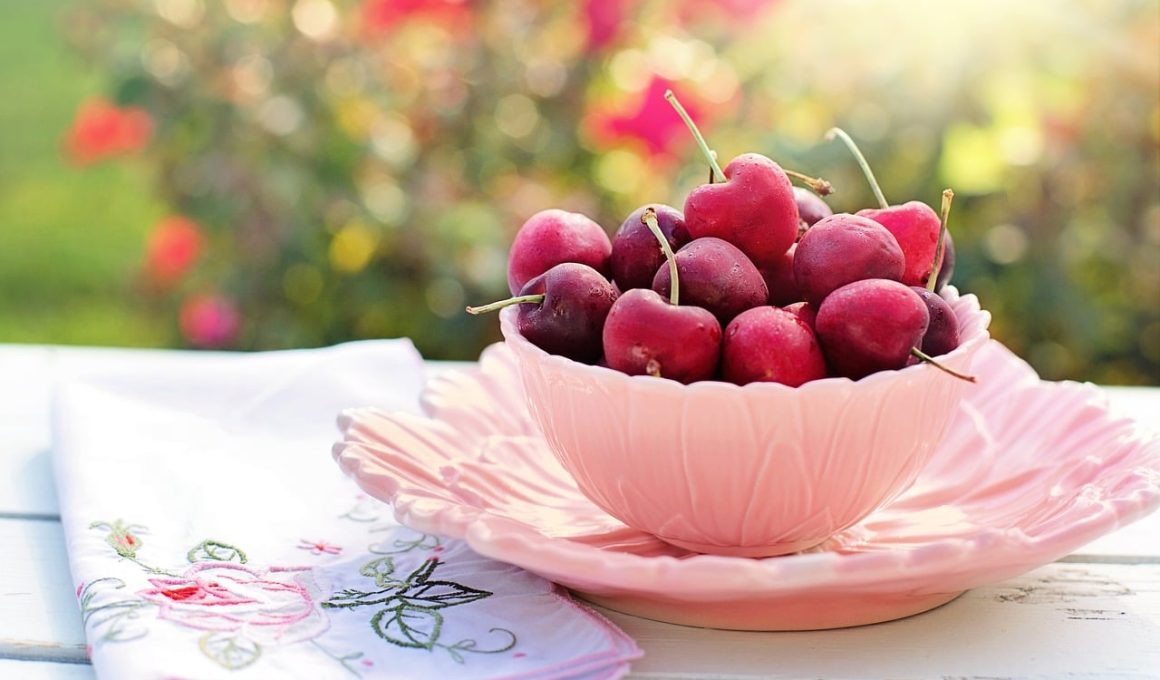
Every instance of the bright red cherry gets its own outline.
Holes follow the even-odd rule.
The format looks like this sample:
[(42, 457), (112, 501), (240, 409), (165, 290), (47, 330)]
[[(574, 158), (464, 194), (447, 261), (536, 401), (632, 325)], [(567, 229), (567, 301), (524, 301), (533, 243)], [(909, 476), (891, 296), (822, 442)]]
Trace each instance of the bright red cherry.
[(722, 375), (725, 380), (741, 385), (753, 382), (776, 382), (795, 387), (809, 381), (826, 377), (826, 363), (814, 332), (795, 314), (775, 307), (761, 306), (746, 311), (737, 316), (725, 329), (722, 350)]
[(584, 215), (557, 209), (548, 209), (531, 216), (520, 228), (509, 251), (508, 275), (509, 288), (515, 296), (528, 280), (545, 272), (552, 267), (563, 262), (574, 262), (586, 265), (607, 276), (612, 248), (610, 240), (600, 225)]

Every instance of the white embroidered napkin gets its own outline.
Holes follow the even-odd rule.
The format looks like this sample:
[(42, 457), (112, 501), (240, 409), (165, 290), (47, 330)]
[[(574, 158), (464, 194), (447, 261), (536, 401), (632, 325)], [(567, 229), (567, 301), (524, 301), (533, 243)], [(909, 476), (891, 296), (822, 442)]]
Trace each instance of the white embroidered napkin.
[(539, 577), (475, 555), (460, 543), (399, 528), (384, 505), (359, 493), (330, 460), (337, 412), (353, 405), (416, 411), (424, 370), (419, 356), (406, 341), (374, 341), (313, 350), (243, 355), (148, 354), (110, 359), (100, 370), (69, 376), (57, 386), (54, 408), (54, 463), (69, 557), (96, 672), (102, 678), (617, 678), (641, 652), (622, 632)]

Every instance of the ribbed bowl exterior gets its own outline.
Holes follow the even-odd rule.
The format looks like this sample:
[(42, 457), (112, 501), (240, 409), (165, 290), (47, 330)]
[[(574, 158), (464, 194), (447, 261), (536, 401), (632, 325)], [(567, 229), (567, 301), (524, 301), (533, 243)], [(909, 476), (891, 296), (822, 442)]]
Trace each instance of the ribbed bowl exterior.
[[(506, 343), (515, 354), (531, 413), (556, 457), (588, 498), (625, 524), (692, 551), (725, 555), (768, 556), (806, 549), (853, 525), (906, 489), (931, 457), (955, 414), (967, 383), (925, 364), (874, 374), (856, 382), (842, 378), (821, 379), (796, 388), (764, 383), (739, 386), (712, 380), (688, 385), (649, 376), (632, 376), (548, 354), (521, 337), (515, 325), (516, 309), (508, 308), (500, 316)], [(974, 355), (988, 340), (989, 313), (981, 310), (974, 295), (960, 296), (950, 288), (948, 299), (960, 323), (962, 341), (959, 348), (939, 359), (949, 367), (969, 374)]]

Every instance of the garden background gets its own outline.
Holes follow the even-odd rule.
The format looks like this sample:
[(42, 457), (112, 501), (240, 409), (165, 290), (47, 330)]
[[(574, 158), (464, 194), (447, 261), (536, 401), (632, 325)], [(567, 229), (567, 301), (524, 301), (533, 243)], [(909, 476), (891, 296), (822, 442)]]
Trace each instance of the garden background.
[(496, 320), (465, 316), (462, 306), (504, 296), (505, 249), (524, 217), (557, 206), (589, 213), (610, 231), (638, 204), (660, 201), (678, 205), (706, 173), (687, 134), (659, 94), (676, 89), (723, 159), (751, 149), (834, 183), (831, 205), (846, 212), (873, 205), (870, 192), (844, 147), (822, 139), (827, 128), (840, 124), (860, 142), (891, 201), (936, 201), (947, 185), (957, 192), (950, 224), (957, 246), (956, 286), (977, 294), (995, 316), (991, 331), (1046, 376), (1117, 384), (1160, 384), (1160, 3), (1155, 0), (880, 2), (587, 0), (570, 4), (524, 0), (45, 0), (6, 3), (0, 40), (0, 342), (262, 349), (321, 345), (358, 338), (409, 335), (429, 358), (471, 358), (497, 337)]

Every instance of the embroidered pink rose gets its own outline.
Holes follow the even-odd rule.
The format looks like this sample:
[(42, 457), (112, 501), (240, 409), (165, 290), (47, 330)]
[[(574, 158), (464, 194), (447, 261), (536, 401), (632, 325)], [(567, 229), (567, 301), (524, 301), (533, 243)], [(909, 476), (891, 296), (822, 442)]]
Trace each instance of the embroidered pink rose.
[(159, 617), (194, 629), (240, 633), (259, 644), (288, 644), (314, 638), (329, 627), (325, 615), (315, 604), (315, 598), (308, 589), (306, 573), (275, 569), (261, 570), (230, 562), (200, 562), (193, 565), (180, 577), (155, 577), (148, 580), (154, 587), (138, 592), (141, 597), (160, 606)]

